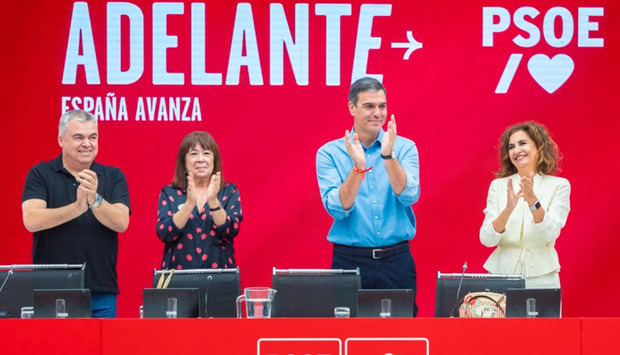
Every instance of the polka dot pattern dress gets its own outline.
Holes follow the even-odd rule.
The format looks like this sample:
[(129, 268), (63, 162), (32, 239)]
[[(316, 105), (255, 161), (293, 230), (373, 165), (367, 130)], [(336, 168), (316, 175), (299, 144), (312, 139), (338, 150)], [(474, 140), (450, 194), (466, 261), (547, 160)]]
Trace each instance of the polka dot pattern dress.
[(219, 190), (218, 199), (227, 216), (225, 223), (219, 226), (215, 225), (207, 204), (200, 212), (196, 206), (190, 215), (186, 225), (180, 230), (173, 222), (173, 216), (186, 201), (186, 191), (169, 185), (162, 188), (159, 199), (156, 229), (157, 236), (164, 244), (163, 257), (161, 265), (162, 269), (232, 268), (236, 267), (233, 245), (234, 237), (238, 234), (241, 222), (243, 218), (239, 191), (233, 183), (227, 183)]

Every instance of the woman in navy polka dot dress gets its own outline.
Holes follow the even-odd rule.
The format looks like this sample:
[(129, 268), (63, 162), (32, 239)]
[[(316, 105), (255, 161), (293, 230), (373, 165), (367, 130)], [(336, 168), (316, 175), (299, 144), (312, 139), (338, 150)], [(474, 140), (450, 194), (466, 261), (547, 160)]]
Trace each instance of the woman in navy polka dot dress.
[(238, 234), (242, 216), (239, 191), (234, 184), (225, 182), (222, 176), (221, 156), (216, 142), (208, 132), (197, 131), (189, 134), (184, 138), (178, 151), (174, 177), (172, 183), (162, 188), (159, 199), (156, 230), (159, 238), (164, 244), (163, 258), (161, 269), (230, 268), (236, 267), (233, 245), (233, 239)]

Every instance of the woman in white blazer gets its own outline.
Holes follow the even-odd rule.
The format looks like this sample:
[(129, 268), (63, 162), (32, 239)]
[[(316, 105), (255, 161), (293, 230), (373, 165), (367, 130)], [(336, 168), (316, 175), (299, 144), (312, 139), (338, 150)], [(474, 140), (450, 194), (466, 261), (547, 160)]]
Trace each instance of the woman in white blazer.
[(559, 270), (560, 266), (555, 246), (555, 242), (566, 222), (570, 207), (570, 185), (567, 179), (551, 175), (558, 170), (559, 152), (556, 144), (542, 125), (532, 122), (525, 122), (508, 128), (501, 137), (500, 157), (502, 166), (491, 183), (488, 194), (484, 220), (480, 230), (480, 240), (483, 245), (496, 248), (483, 266), (491, 273), (502, 274), (524, 274), (527, 288), (560, 288)]

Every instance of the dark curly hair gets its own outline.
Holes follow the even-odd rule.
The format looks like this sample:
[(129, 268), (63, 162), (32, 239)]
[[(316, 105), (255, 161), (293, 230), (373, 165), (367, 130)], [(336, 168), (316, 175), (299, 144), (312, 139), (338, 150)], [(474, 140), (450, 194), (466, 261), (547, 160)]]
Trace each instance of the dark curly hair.
[(496, 174), (497, 177), (506, 177), (516, 173), (517, 169), (511, 162), (509, 154), (509, 140), (512, 134), (518, 131), (524, 131), (534, 143), (538, 151), (538, 155), (536, 165), (536, 172), (547, 175), (550, 175), (559, 170), (559, 163), (562, 158), (557, 145), (550, 136), (546, 128), (542, 125), (532, 121), (520, 123), (507, 128), (501, 137), (500, 146), (500, 159), (502, 166)]

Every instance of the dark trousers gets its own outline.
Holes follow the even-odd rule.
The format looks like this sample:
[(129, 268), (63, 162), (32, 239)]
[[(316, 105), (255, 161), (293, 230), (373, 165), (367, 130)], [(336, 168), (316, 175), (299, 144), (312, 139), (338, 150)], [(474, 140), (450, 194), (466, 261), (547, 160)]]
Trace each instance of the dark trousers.
[(391, 247), (383, 248), (381, 252), (377, 249), (369, 248), (350, 247), (336, 244), (334, 246), (332, 264), (332, 269), (360, 269), (362, 289), (412, 289), (414, 297), (414, 318), (417, 314), (417, 306), (415, 300), (417, 291), (416, 278), (416, 270), (415, 263), (409, 249), (408, 241)]

